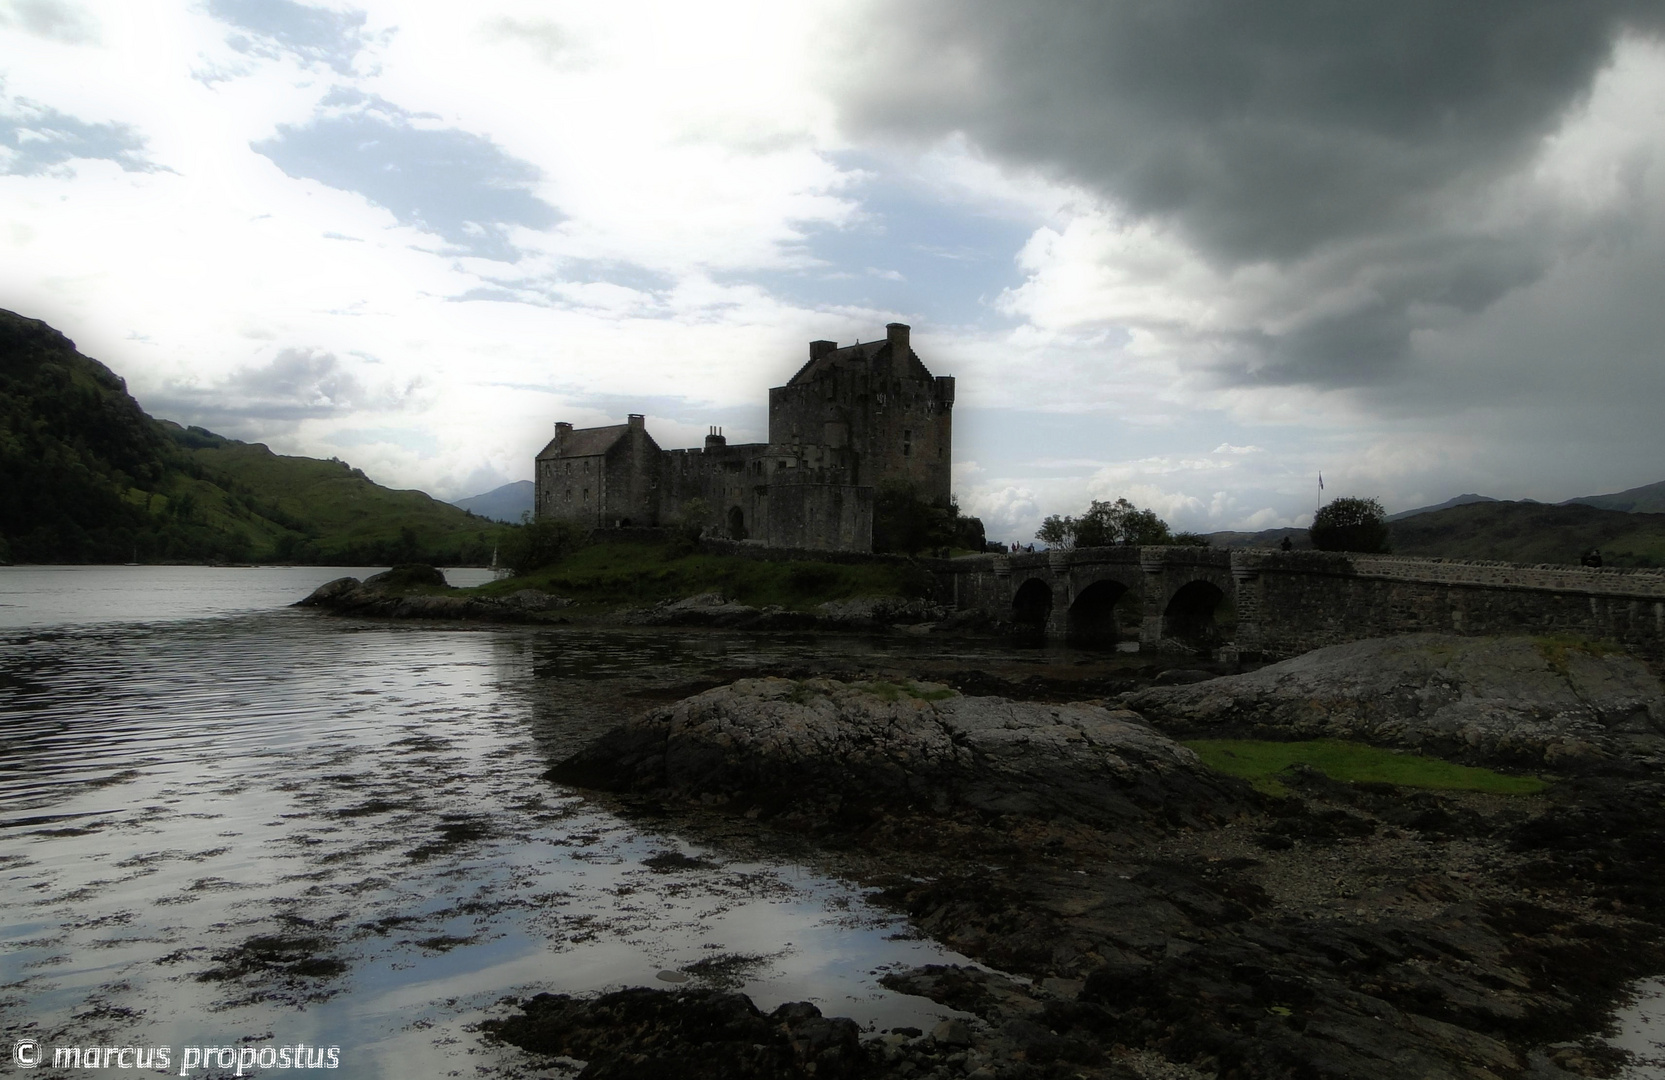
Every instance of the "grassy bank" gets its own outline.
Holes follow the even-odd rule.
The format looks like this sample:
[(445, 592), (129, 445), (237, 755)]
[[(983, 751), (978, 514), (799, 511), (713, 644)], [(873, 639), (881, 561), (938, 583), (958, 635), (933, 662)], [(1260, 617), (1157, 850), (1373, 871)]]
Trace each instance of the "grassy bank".
[(674, 544), (635, 542), (608, 542), (584, 546), (556, 563), (526, 574), (482, 585), (474, 591), (482, 595), (505, 595), (527, 587), (570, 598), (587, 605), (644, 605), (711, 592), (757, 607), (776, 605), (795, 610), (806, 610), (827, 601), (880, 595), (928, 596), (931, 582), (925, 571), (903, 564), (879, 563), (843, 564), (810, 561), (770, 562), (693, 552)]
[(1418, 754), (1397, 752), (1340, 740), (1277, 742), (1254, 740), (1194, 740), (1183, 743), (1196, 752), (1208, 767), (1249, 781), (1259, 790), (1280, 796), (1288, 792), (1277, 776), (1293, 765), (1306, 765), (1335, 780), (1357, 783), (1378, 783), (1437, 790), (1467, 790), (1510, 795), (1534, 794), (1548, 785), (1534, 777), (1507, 776), (1484, 768), (1466, 767)]

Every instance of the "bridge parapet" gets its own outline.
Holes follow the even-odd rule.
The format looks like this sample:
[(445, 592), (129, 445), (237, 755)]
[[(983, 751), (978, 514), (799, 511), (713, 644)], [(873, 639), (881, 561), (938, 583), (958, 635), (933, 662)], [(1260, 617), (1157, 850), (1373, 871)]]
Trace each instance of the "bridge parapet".
[[(1600, 568), (1306, 551), (1150, 546), (1095, 548), (962, 559), (932, 565), (945, 597), (964, 609), (981, 609), (999, 621), (1022, 617), (1049, 634), (1092, 632), (1125, 638), (1136, 607), (1141, 647), (1164, 647), (1183, 639), (1207, 642), (1215, 609), (1236, 615), (1223, 653), (1280, 657), (1359, 638), (1428, 631), (1474, 634), (1565, 634), (1613, 640), (1640, 654), (1665, 660), (1665, 570)], [(1120, 628), (1109, 607), (1125, 609)]]

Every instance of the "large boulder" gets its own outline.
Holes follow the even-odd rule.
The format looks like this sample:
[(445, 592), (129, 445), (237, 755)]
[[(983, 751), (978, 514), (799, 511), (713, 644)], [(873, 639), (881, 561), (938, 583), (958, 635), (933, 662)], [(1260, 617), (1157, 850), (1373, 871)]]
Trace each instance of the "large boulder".
[(365, 580), (364, 584), (368, 587), (386, 589), (398, 589), (416, 587), (449, 587), (442, 570), (427, 564), (407, 563), (397, 565), (386, 571), (373, 575)]
[(331, 607), (336, 606), (345, 598), (353, 595), (363, 587), (359, 579), (349, 576), (345, 576), (330, 581), (320, 586), (305, 598), (296, 602), (294, 606), (314, 606)]
[(1199, 735), (1213, 729), (1278, 738), (1334, 737), (1416, 749), (1447, 756), (1554, 765), (1621, 756), (1653, 756), (1665, 751), (1665, 688), (1641, 659), (1559, 639), (1465, 637), (1421, 634), (1359, 641), (1317, 650), (1249, 673), (1189, 685), (1151, 688), (1129, 698), (1124, 704), (1164, 729)]
[(963, 806), (986, 814), (1066, 817), (1111, 827), (1152, 816), (1185, 817), (1237, 805), (1240, 789), (1208, 772), (1192, 754), (1133, 714), (1089, 704), (1053, 705), (957, 695), (942, 687), (763, 678), (743, 680), (647, 713), (611, 731), (549, 772), (551, 780), (616, 791), (654, 792), (776, 812), (819, 800), (940, 811)]

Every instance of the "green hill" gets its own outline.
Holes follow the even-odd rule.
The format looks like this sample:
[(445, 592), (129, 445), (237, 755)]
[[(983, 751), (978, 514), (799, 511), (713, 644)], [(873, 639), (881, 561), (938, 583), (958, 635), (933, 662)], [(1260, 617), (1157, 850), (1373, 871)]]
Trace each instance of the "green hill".
[(1420, 514), (1390, 523), (1390, 543), (1395, 554), (1534, 563), (1577, 564), (1585, 551), (1599, 548), (1606, 566), (1665, 566), (1665, 514), (1636, 513), (1574, 504), (1553, 505), (1522, 502), (1501, 501), (1469, 504)]
[(126, 391), (125, 383), (102, 364), (79, 354), (70, 340), (43, 322), (0, 310), (0, 560), (43, 563), (263, 561), (364, 564), (419, 560), (443, 564), (487, 561), (502, 527), (418, 492), (384, 489), (344, 462), (275, 455), (262, 444), (249, 444), (149, 417)]

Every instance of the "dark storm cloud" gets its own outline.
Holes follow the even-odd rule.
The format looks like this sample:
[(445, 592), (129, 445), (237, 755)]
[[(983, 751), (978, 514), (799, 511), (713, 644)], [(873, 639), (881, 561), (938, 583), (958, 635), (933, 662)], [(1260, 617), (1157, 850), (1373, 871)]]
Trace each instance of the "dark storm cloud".
[(129, 172), (154, 172), (161, 168), (144, 155), (145, 140), (127, 125), (115, 123), (91, 123), (24, 99), (16, 99), (9, 113), (0, 116), (0, 172), (28, 176), (44, 174), (75, 159), (101, 159), (113, 161)]
[(243, 31), (228, 38), (229, 45), (245, 54), (268, 57), (287, 51), (308, 62), (324, 64), (342, 74), (351, 73), (353, 61), (365, 42), (363, 27), (367, 17), (361, 12), (341, 13), (283, 0), (211, 0), (209, 10), (214, 17)]
[(534, 165), (507, 155), (489, 139), (458, 129), (423, 126), (431, 118), (415, 115), (379, 98), (352, 91), (337, 91), (324, 101), (319, 115), (304, 125), (279, 127), (277, 137), (252, 145), (292, 177), (313, 179), (335, 188), (357, 192), (393, 213), (400, 223), (425, 228), (470, 254), (511, 261), (517, 253), (505, 237), (505, 226), (519, 225), (545, 230), (560, 219), (556, 211), (526, 189), (542, 175)]
[(1260, 262), (1286, 267), (1306, 259), (1344, 276), (1386, 259), (1389, 279), (1359, 306), (1261, 344), (1260, 375), (1282, 368), (1286, 378), (1368, 382), (1367, 370), (1402, 353), (1419, 303), (1473, 312), (1540, 274), (1552, 257), (1539, 238), (1486, 235), (1465, 223), (1501, 179), (1520, 167), (1588, 90), (1624, 32), (1658, 33), (1665, 20), (1661, 4), (1626, 0), (1398, 0), (1392, 3), (1321, 0), (1132, 0), (1095, 4), (1013, 5), (997, 0), (900, 0), (851, 47), (859, 58), (835, 69), (844, 121), (855, 132), (931, 140), (959, 131), (996, 159), (1035, 168), (1093, 190), (1133, 217), (1161, 222), (1219, 269)]

